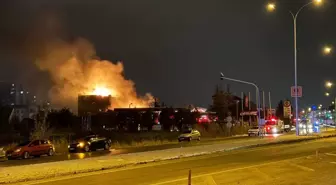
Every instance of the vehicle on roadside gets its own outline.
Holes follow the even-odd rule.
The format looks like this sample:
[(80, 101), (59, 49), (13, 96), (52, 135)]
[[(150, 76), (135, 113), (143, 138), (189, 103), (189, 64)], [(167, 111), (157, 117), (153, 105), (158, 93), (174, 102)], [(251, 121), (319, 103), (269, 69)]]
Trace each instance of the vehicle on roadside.
[(5, 148), (0, 148), (0, 161), (3, 160), (7, 159), (6, 158), (6, 153), (4, 149)]
[(183, 131), (183, 132), (180, 136), (179, 134), (178, 140), (179, 142), (184, 141), (189, 141), (189, 142), (193, 140), (197, 140), (200, 141), (200, 139), (201, 135), (199, 131), (194, 129), (190, 129), (192, 130), (187, 130)]
[(55, 148), (52, 143), (48, 140), (31, 140), (33, 141), (28, 141), (21, 143), (14, 147), (8, 150), (7, 149), (6, 156), (9, 159), (13, 159), (18, 158), (27, 159), (31, 157), (31, 156), (36, 157), (38, 157), (42, 155), (46, 155), (50, 156), (54, 155), (55, 149)]
[(276, 134), (283, 133), (285, 130), (285, 126), (283, 121), (279, 119), (270, 119), (265, 122), (265, 130), (266, 134)]
[(263, 134), (263, 129), (265, 128), (260, 128), (260, 130), (258, 126), (254, 126), (248, 130), (248, 136), (261, 136), (259, 135)]
[(100, 149), (109, 150), (111, 145), (111, 140), (107, 138), (98, 136), (99, 135), (91, 135), (83, 138), (79, 139), (68, 145), (68, 150), (70, 153), (73, 152), (85, 152), (94, 151)]

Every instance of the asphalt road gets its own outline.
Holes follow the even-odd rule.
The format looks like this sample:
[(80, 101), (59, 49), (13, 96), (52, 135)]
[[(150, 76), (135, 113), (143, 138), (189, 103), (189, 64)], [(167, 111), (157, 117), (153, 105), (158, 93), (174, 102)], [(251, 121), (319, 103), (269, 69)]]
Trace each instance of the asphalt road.
[(187, 177), (190, 169), (192, 176), (192, 185), (242, 184), (246, 185), (251, 184), (258, 184), (262, 185), (271, 184), (308, 184), (322, 184), (327, 185), (336, 184), (336, 144), (336, 138), (324, 139), (294, 144), (281, 145), (242, 150), (197, 157), (146, 164), (117, 170), (105, 171), (83, 174), (42, 181), (20, 183), (27, 185), (31, 184), (46, 185), (70, 185), (74, 184), (89, 185), (133, 185), (137, 184), (144, 185), (187, 185)]
[(172, 148), (188, 147), (195, 146), (205, 145), (224, 142), (238, 142), (256, 139), (259, 139), (256, 137), (238, 136), (236, 137), (227, 138), (213, 139), (215, 138), (202, 139), (201, 141), (183, 142), (180, 143), (178, 142), (170, 144), (158, 145), (152, 146), (132, 147), (113, 149), (109, 151), (104, 151), (104, 150), (92, 152), (84, 153), (78, 153), (56, 154), (53, 156), (42, 156), (38, 158), (33, 158), (26, 160), (19, 160), (21, 159), (13, 160), (7, 160), (0, 162), (0, 168), (3, 167), (23, 165), (43, 163), (61, 161), (67, 160), (82, 159), (93, 157), (103, 156), (110, 155), (114, 155), (132, 153), (150, 151), (158, 150), (162, 150)]

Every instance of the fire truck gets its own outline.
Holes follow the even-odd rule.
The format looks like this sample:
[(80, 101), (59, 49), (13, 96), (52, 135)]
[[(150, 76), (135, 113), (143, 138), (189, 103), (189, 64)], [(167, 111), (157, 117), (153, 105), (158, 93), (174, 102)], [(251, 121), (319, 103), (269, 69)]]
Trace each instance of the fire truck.
[(266, 134), (274, 134), (283, 133), (285, 130), (285, 126), (283, 121), (279, 119), (271, 118), (273, 119), (267, 120), (266, 119), (265, 126), (265, 130)]

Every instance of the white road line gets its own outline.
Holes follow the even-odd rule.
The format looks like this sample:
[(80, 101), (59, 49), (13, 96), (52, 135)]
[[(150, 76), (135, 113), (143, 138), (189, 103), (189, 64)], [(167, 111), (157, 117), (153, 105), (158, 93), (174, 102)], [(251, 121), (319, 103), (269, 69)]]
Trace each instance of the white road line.
[[(243, 167), (231, 169), (225, 170), (209, 173), (197, 175), (191, 177), (192, 179), (197, 178), (208, 176), (217, 175), (222, 173), (231, 172), (248, 169), (253, 168), (255, 168), (263, 166), (270, 165), (278, 163), (282, 163), (287, 161), (299, 159), (307, 157), (308, 156), (303, 156), (305, 157), (300, 157), (296, 158), (288, 159), (277, 161), (265, 163)], [(180, 181), (184, 181), (188, 179), (187, 177), (186, 178), (182, 178), (178, 179), (165, 181), (164, 182), (154, 183), (150, 185), (160, 185), (164, 184), (175, 183)], [(308, 171), (312, 170), (314, 169), (311, 169)], [(187, 176), (187, 174), (185, 175)]]
[(265, 177), (264, 178), (269, 180), (270, 179), (272, 178), (267, 174), (263, 172), (259, 169), (257, 168), (253, 168), (257, 174), (258, 173), (261, 177)]
[(330, 153), (324, 153), (327, 155), (332, 156), (336, 156), (336, 154)]
[(336, 164), (336, 162), (329, 162), (332, 164)]
[(298, 164), (288, 162), (289, 165), (296, 167), (304, 171), (307, 171), (314, 172), (315, 170), (311, 168), (306, 167)]
[(217, 185), (217, 184), (214, 180), (212, 176), (207, 176), (205, 180), (206, 180), (207, 185)]

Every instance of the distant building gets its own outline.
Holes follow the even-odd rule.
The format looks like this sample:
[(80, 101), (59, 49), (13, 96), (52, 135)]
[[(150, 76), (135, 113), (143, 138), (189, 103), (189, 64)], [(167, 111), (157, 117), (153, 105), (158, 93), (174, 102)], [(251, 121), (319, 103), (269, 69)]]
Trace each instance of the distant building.
[(36, 103), (36, 96), (32, 96), (30, 92), (25, 90), (22, 85), (17, 85), (13, 83), (4, 82), (0, 82), (0, 100), (1, 106), (11, 107), (12, 109), (11, 113), (8, 120), (12, 120), (15, 116), (20, 121), (21, 121), (25, 118), (32, 118), (33, 120), (34, 115), (36, 115), (38, 111), (38, 107)]
[(107, 96), (89, 95), (79, 95), (78, 98), (78, 114), (79, 116), (94, 115), (100, 112), (106, 112), (110, 106), (111, 104), (111, 96)]
[(2, 106), (6, 106), (10, 105), (15, 102), (14, 101), (15, 96), (13, 92), (12, 93), (13, 89), (12, 85), (15, 85), (7, 82), (0, 82), (0, 105)]
[(111, 96), (88, 95), (79, 95), (78, 98), (78, 116), (80, 116), (82, 120), (82, 128), (87, 131), (91, 131), (91, 116), (102, 112), (106, 112), (111, 105)]

